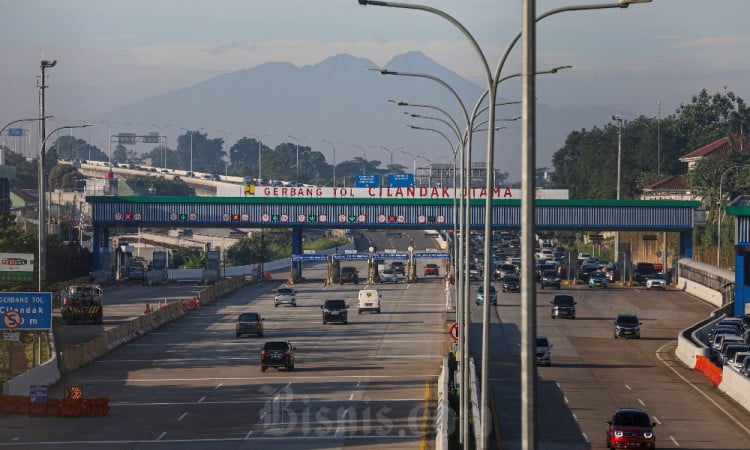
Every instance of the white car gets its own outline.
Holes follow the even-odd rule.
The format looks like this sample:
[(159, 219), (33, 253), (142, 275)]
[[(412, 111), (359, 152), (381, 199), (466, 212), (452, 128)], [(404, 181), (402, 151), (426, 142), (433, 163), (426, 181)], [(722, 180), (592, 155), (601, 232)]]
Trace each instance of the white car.
[(281, 304), (289, 304), (296, 307), (296, 292), (293, 288), (285, 287), (281, 287), (276, 289), (274, 299), (274, 306), (277, 307)]
[(647, 278), (646, 283), (646, 289), (649, 290), (653, 288), (663, 289), (662, 290), (666, 289), (666, 280), (660, 275), (651, 275)]
[(398, 276), (394, 270), (392, 269), (385, 269), (379, 272), (380, 283), (398, 283)]

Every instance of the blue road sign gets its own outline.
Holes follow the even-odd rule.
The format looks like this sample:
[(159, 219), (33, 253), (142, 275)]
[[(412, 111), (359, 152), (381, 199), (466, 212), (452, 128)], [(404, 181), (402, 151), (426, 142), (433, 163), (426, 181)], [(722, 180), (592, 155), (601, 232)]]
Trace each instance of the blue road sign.
[(329, 257), (325, 254), (300, 254), (296, 255), (292, 255), (292, 261), (296, 262), (301, 261), (327, 261)]
[(3, 326), (8, 329), (29, 330), (51, 329), (52, 315), (52, 293), (48, 292), (0, 292), (0, 314), (3, 318)]
[(365, 261), (369, 260), (370, 255), (366, 253), (357, 253), (353, 254), (337, 254), (333, 255), (334, 261)]
[(8, 131), (8, 136), (11, 136), (20, 137), (24, 136), (24, 130), (21, 128), (9, 128)]
[(378, 187), (380, 186), (380, 176), (377, 174), (355, 174), (355, 187), (359, 188)]
[(413, 255), (414, 259), (449, 259), (450, 255), (446, 252), (414, 252)]
[(410, 173), (406, 174), (388, 174), (388, 183), (389, 187), (395, 188), (402, 187), (414, 187), (414, 174)]
[(30, 393), (29, 397), (31, 403), (48, 403), (48, 385), (30, 385)]

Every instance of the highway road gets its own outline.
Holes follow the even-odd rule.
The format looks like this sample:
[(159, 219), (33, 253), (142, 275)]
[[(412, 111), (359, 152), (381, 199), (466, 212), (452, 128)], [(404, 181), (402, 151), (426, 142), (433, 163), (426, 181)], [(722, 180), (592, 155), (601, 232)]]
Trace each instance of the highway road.
[[(441, 279), (422, 280), (417, 284), (377, 285), (383, 296), (383, 313), (357, 315), (356, 308), (350, 309), (349, 324), (323, 324), (320, 306), (326, 298), (346, 298), (353, 306), (357, 290), (366, 285), (322, 286), (323, 268), (306, 268), (310, 282), (298, 284), (298, 307), (274, 307), (272, 291), (280, 281), (271, 281), (242, 289), (122, 347), (85, 368), (76, 371), (51, 388), (50, 397), (62, 398), (64, 386), (81, 385), (87, 398), (110, 397), (112, 407), (109, 417), (57, 418), (6, 416), (0, 429), (0, 446), (82, 448), (263, 448), (274, 445), (284, 449), (345, 448), (418, 448), (423, 440), (431, 447), (434, 400), (447, 336), (444, 315), (445, 284)], [(297, 348), (295, 371), (272, 369), (262, 373), (259, 364), (259, 347), (265, 340), (290, 339)], [(234, 338), (234, 322), (240, 311), (259, 311), (265, 318), (266, 336)], [(147, 288), (131, 287), (129, 291), (145, 292)]]
[[(606, 422), (618, 407), (643, 408), (658, 424), (655, 429), (657, 448), (705, 449), (750, 449), (750, 414), (730, 400), (699, 373), (685, 368), (674, 356), (677, 335), (680, 330), (706, 317), (713, 307), (681, 291), (649, 291), (639, 288), (590, 289), (581, 286), (562, 288), (574, 295), (577, 302), (576, 320), (550, 318), (551, 290), (537, 291), (537, 333), (548, 336), (552, 344), (552, 367), (538, 367), (538, 437), (540, 449), (605, 449)], [(498, 413), (504, 449), (520, 449), (520, 294), (499, 293), (499, 305), (492, 310), (490, 380)], [(637, 313), (642, 323), (642, 339), (613, 339), (613, 321), (617, 313)], [(473, 304), (472, 352), (477, 358), (480, 354), (481, 310)]]

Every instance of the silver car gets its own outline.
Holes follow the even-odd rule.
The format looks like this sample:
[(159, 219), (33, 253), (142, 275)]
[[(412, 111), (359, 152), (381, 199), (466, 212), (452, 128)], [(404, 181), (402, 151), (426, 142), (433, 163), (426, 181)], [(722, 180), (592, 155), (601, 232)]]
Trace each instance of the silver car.
[(380, 272), (379, 276), (380, 280), (380, 283), (398, 283), (398, 276), (394, 270), (392, 269), (385, 269)]
[(296, 307), (296, 292), (293, 288), (285, 287), (281, 287), (276, 290), (274, 298), (274, 306), (277, 307), (281, 304), (289, 304)]
[(546, 336), (536, 336), (536, 361), (537, 365), (541, 365), (549, 367), (551, 366), (551, 350), (553, 346), (549, 341)]

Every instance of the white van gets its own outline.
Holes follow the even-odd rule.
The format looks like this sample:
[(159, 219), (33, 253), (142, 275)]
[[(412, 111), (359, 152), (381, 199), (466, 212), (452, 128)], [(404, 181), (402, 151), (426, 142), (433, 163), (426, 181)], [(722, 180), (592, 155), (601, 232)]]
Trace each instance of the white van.
[(358, 296), (358, 313), (360, 314), (364, 311), (375, 311), (380, 314), (381, 310), (381, 299), (382, 297), (376, 289), (364, 289), (359, 291)]

